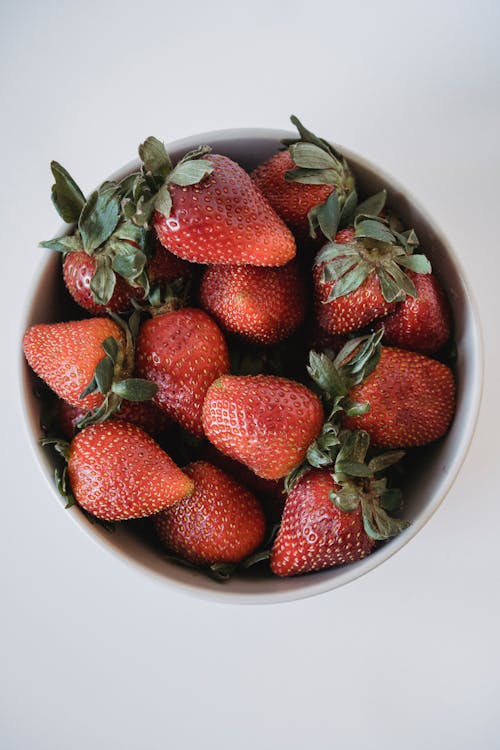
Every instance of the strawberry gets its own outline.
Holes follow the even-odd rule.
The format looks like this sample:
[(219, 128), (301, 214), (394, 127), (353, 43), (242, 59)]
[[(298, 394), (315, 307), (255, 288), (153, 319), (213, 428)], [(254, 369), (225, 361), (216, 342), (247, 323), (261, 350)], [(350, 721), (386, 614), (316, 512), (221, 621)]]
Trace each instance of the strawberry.
[(326, 568), (355, 561), (367, 556), (372, 550), (374, 542), (367, 534), (364, 528), (361, 505), (349, 512), (339, 509), (332, 500), (332, 494), (339, 492), (342, 488), (335, 481), (328, 470), (312, 469), (304, 476), (290, 493), (286, 501), (281, 526), (273, 545), (270, 561), (271, 571), (277, 576), (289, 576)]
[(193, 491), (194, 484), (192, 480), (176, 466), (170, 458), (149, 435), (135, 425), (124, 421), (109, 421), (86, 427), (74, 437), (69, 447), (67, 471), (74, 497), (80, 506), (96, 517), (110, 521), (117, 521), (150, 516), (177, 502)]
[(302, 322), (305, 314), (305, 287), (296, 261), (292, 261), (285, 266), (274, 268), (230, 265), (220, 266), (209, 266), (202, 278), (200, 292), (201, 305), (214, 317), (224, 330), (240, 336), (253, 343), (272, 344), (277, 343), (288, 337)]
[(160, 539), (166, 547), (194, 564), (201, 565), (220, 563), (238, 563), (252, 552), (262, 543), (265, 530), (265, 521), (262, 509), (252, 493), (219, 469), (204, 460), (189, 465), (184, 471), (194, 481), (194, 490), (192, 494), (154, 517), (153, 524)]
[(340, 215), (340, 209), (345, 203), (347, 196), (354, 190), (354, 179), (346, 161), (329, 143), (317, 137), (305, 128), (295, 116), (290, 119), (299, 131), (299, 138), (283, 141), (289, 148), (276, 154), (255, 169), (251, 176), (254, 182), (277, 213), (290, 228), (298, 240), (304, 241), (311, 236), (315, 239), (317, 228), (331, 240), (331, 222), (324, 218), (333, 211)]
[(440, 284), (434, 274), (424, 275), (409, 271), (408, 275), (414, 283), (418, 297), (408, 297), (389, 315), (377, 323), (376, 327), (384, 327), (383, 341), (387, 344), (427, 354), (432, 354), (441, 348), (449, 339), (451, 332), (451, 313), (448, 301)]
[[(106, 304), (99, 304), (94, 299), (91, 283), (97, 268), (97, 262), (95, 258), (82, 250), (76, 250), (66, 254), (63, 264), (63, 275), (66, 286), (73, 299), (83, 308), (94, 315), (105, 314), (108, 309), (118, 313), (128, 312), (132, 307), (132, 300), (144, 300), (146, 289), (142, 286), (132, 286), (125, 278), (117, 275), (112, 295)], [(157, 241), (153, 257), (148, 261), (145, 267), (149, 285), (163, 287), (169, 282), (175, 279), (188, 277), (191, 273), (190, 265), (170, 253)]]
[(208, 389), (203, 408), (203, 426), (206, 436), (219, 450), (246, 465), (259, 476), (269, 479), (278, 479), (285, 476), (294, 466), (302, 461), (310, 444), (320, 432), (323, 421), (323, 410), (317, 396), (302, 384), (276, 376), (257, 375), (253, 376), (221, 376)]
[(172, 206), (166, 211), (155, 210), (154, 225), (161, 243), (173, 253), (187, 260), (202, 263), (249, 264), (261, 266), (279, 266), (286, 263), (295, 256), (296, 250), (293, 236), (252, 182), (249, 176), (238, 164), (225, 156), (215, 154), (206, 156), (206, 160), (212, 167), (212, 173), (197, 184), (184, 187), (171, 182), (169, 189)]
[[(112, 418), (129, 422), (138, 426), (153, 437), (157, 436), (165, 430), (170, 423), (169, 417), (150, 401), (135, 402), (124, 400), (117, 411), (113, 413)], [(58, 423), (64, 436), (70, 440), (76, 434), (79, 424), (84, 418), (87, 410), (79, 406), (73, 406), (60, 398), (57, 405), (57, 411)]]
[(256, 495), (263, 507), (264, 511), (270, 522), (274, 523), (281, 518), (285, 500), (283, 479), (265, 479), (257, 475), (247, 466), (217, 450), (212, 444), (207, 442), (203, 452), (203, 459), (215, 465)]
[(363, 381), (350, 388), (349, 397), (353, 402), (370, 404), (366, 413), (344, 417), (343, 423), (346, 428), (353, 430), (367, 430), (374, 446), (387, 448), (420, 446), (437, 440), (447, 432), (453, 417), (455, 401), (455, 388), (453, 375), (449, 367), (424, 355), (397, 348), (381, 347), (379, 362)]
[(326, 244), (316, 257), (313, 272), (315, 305), (318, 324), (330, 334), (342, 334), (358, 330), (373, 321), (395, 310), (396, 302), (404, 300), (407, 296), (416, 297), (418, 293), (412, 280), (405, 270), (428, 274), (431, 270), (430, 263), (424, 255), (412, 253), (418, 242), (413, 230), (403, 233), (398, 232), (389, 225), (389, 220), (383, 219), (379, 215), (385, 203), (385, 192), (372, 197), (357, 207), (354, 213), (354, 225), (338, 232), (333, 243)]
[(139, 332), (136, 349), (137, 371), (139, 375), (157, 384), (158, 390), (153, 401), (174, 420), (198, 437), (204, 436), (201, 419), (203, 402), (208, 388), (215, 379), (229, 371), (228, 351), (223, 335), (214, 321), (203, 311), (191, 308), (185, 308), (157, 316), (143, 323)]
[[(92, 380), (97, 366), (104, 357), (103, 344), (110, 336), (117, 342), (121, 360), (125, 346), (125, 335), (119, 326), (109, 318), (97, 317), (84, 320), (50, 324), (37, 324), (30, 327), (25, 334), (23, 340), (24, 353), (31, 367), (41, 379), (45, 381), (56, 394), (73, 406), (88, 410), (100, 406), (105, 398), (101, 392), (91, 393), (81, 399), (81, 394)], [(118, 362), (115, 369), (119, 368)]]

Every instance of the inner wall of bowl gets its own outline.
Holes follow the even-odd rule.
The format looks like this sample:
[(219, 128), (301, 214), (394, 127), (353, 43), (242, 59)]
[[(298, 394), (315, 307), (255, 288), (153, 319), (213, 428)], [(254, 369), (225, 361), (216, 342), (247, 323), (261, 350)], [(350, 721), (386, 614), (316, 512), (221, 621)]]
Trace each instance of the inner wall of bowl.
[[(441, 501), (459, 467), (471, 435), (477, 406), (477, 372), (472, 372), (472, 364), (481, 358), (478, 332), (469, 297), (449, 249), (425, 216), (389, 177), (344, 149), (357, 178), (360, 191), (366, 195), (388, 188), (389, 202), (408, 227), (414, 227), (436, 273), (443, 281), (453, 309), (458, 356), (456, 365), (457, 387), (457, 411), (450, 433), (443, 441), (425, 450), (420, 458), (418, 471), (410, 469), (404, 483), (405, 517), (413, 523), (407, 530), (378, 549), (368, 557), (356, 563), (300, 577), (287, 579), (267, 578), (234, 578), (223, 584), (211, 580), (204, 573), (181, 567), (165, 560), (140, 537), (134, 534), (126, 524), (119, 524), (115, 533), (111, 534), (88, 520), (76, 506), (66, 512), (96, 541), (168, 582), (192, 589), (202, 595), (240, 601), (278, 601), (306, 596), (333, 588), (354, 579), (373, 568), (403, 546), (423, 525)], [(272, 131), (241, 130), (203, 135), (177, 142), (168, 149), (175, 160), (200, 143), (208, 143), (217, 151), (230, 157), (249, 170), (269, 157), (279, 149), (279, 139), (291, 134)], [(82, 317), (82, 311), (74, 306), (66, 292), (60, 271), (60, 257), (56, 253), (49, 255), (35, 293), (26, 325)], [(40, 405), (33, 393), (34, 376), (25, 364), (23, 385), (29, 424), (35, 441), (40, 435)], [(54, 464), (51, 453), (35, 445), (42, 469), (52, 485)], [(133, 162), (112, 177), (117, 178), (129, 172), (134, 166)]]

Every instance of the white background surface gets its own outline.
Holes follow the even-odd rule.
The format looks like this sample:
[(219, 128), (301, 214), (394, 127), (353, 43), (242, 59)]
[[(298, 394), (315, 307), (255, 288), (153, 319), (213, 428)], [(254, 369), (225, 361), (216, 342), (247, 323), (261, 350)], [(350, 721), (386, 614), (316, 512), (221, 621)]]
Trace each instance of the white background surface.
[[(3, 270), (2, 463), (1, 565), (1, 685), (0, 746), (6, 750), (196, 749), (313, 748), (459, 749), (500, 747), (499, 674), (498, 396), (498, 244), (500, 95), (499, 7), (496, 2), (251, 2), (111, 2), (61, 3), (2, 2), (0, 14), (2, 68), (0, 129), (2, 148), (1, 212)], [(486, 380), (482, 411), (474, 443), (456, 484), (434, 518), (408, 546), (368, 576), (322, 597), (283, 605), (242, 607), (209, 603), (176, 593), (104, 553), (72, 524), (52, 496), (32, 458), (23, 429), (15, 380), (22, 315), (39, 256), (36, 241), (50, 237), (60, 223), (49, 201), (49, 159), (59, 159), (87, 190), (135, 155), (136, 145), (151, 133), (168, 141), (191, 133), (232, 126), (286, 127), (289, 113), (297, 112), (312, 129), (369, 157), (409, 186), (440, 224), (461, 259), (479, 301), (486, 346)]]

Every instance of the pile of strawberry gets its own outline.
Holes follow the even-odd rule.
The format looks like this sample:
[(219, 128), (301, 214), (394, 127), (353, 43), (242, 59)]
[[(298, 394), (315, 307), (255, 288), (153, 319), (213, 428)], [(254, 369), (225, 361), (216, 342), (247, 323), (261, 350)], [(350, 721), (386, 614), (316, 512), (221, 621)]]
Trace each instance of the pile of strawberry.
[(233, 160), (202, 145), (173, 164), (162, 143), (151, 136), (140, 147), (141, 168), (117, 182), (104, 182), (88, 199), (61, 165), (53, 161), (53, 202), (63, 220), (71, 225), (67, 235), (40, 244), (62, 253), (62, 273), (67, 290), (82, 311), (74, 321), (32, 325), (22, 340), (28, 364), (49, 388), (52, 419), (41, 442), (54, 445), (62, 458), (55, 477), (59, 489), (71, 504), (103, 522), (132, 522), (140, 518), (170, 556), (223, 577), (259, 562), (277, 576), (294, 575), (356, 561), (408, 525), (401, 517), (401, 493), (396, 486), (406, 451), (440, 439), (447, 431), (454, 414), (455, 386), (449, 363), (451, 318), (448, 302), (426, 256), (418, 251), (418, 238), (386, 205), (386, 191), (360, 199), (349, 164), (337, 150), (293, 120), (299, 135), (249, 175)]

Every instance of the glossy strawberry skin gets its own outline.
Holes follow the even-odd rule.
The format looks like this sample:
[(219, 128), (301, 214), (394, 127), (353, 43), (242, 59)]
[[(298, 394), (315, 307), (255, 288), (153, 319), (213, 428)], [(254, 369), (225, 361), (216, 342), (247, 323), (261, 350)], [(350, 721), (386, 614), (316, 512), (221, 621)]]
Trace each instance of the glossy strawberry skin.
[(194, 490), (192, 494), (159, 514), (153, 520), (154, 526), (161, 541), (166, 547), (194, 564), (237, 563), (249, 555), (262, 543), (265, 531), (265, 521), (263, 511), (253, 494), (218, 468), (205, 461), (199, 461), (189, 465), (184, 471), (194, 482)]
[(344, 426), (353, 430), (366, 430), (370, 436), (372, 446), (382, 448), (401, 448), (419, 446), (435, 441), (446, 433), (452, 421), (455, 405), (455, 388), (453, 375), (449, 367), (424, 355), (398, 348), (382, 347), (380, 360), (375, 368), (362, 383), (351, 389), (349, 396), (353, 401), (370, 403), (370, 410), (362, 416), (344, 418)]
[(71, 442), (68, 464), (68, 473), (72, 490), (79, 505), (96, 517), (110, 521), (117, 521), (150, 516), (179, 501), (193, 490), (193, 481), (178, 468), (170, 458), (146, 432), (128, 422), (112, 420), (84, 428)]
[(215, 379), (229, 371), (228, 351), (223, 335), (214, 321), (203, 310), (184, 308), (157, 316), (143, 323), (139, 333), (136, 349), (136, 370), (138, 376), (150, 380), (158, 385), (158, 390), (153, 400), (159, 408), (165, 411), (173, 420), (198, 437), (204, 436), (201, 417), (203, 402), (208, 388)]
[(173, 205), (169, 219), (156, 211), (154, 218), (154, 225), (161, 243), (174, 254), (189, 261), (210, 264), (248, 264), (260, 266), (282, 266), (295, 256), (296, 250), (293, 236), (241, 167), (227, 157), (209, 153), (205, 158), (214, 165), (214, 171), (199, 183), (188, 187), (170, 186)]
[(308, 213), (315, 206), (324, 202), (335, 188), (330, 185), (311, 185), (286, 181), (285, 176), (286, 172), (296, 167), (287, 149), (274, 155), (254, 170), (251, 175), (252, 179), (276, 212), (292, 231), (299, 241), (310, 240), (309, 231)]
[(210, 266), (205, 272), (201, 282), (200, 299), (202, 307), (214, 317), (224, 330), (240, 336), (253, 343), (274, 344), (286, 339), (304, 320), (306, 302), (305, 287), (298, 264), (293, 260), (285, 266), (274, 268), (266, 268), (251, 266)]
[(108, 318), (98, 317), (84, 320), (50, 324), (38, 324), (30, 327), (25, 334), (23, 340), (24, 353), (31, 367), (49, 386), (58, 396), (74, 406), (90, 410), (100, 405), (104, 399), (100, 393), (92, 394), (80, 400), (80, 395), (93, 377), (95, 368), (105, 355), (102, 345), (103, 341), (110, 336), (114, 337), (123, 349), (125, 342), (125, 338), (122, 330), (115, 322)]
[(437, 351), (449, 340), (451, 333), (451, 313), (449, 304), (442, 288), (434, 274), (418, 274), (412, 271), (407, 271), (407, 275), (411, 278), (417, 291), (418, 297), (407, 296), (403, 302), (399, 303), (395, 311), (377, 323), (376, 327), (384, 327), (383, 341), (389, 345), (412, 350), (425, 354), (431, 354)]
[[(150, 401), (134, 402), (123, 400), (118, 410), (112, 414), (112, 418), (129, 422), (136, 425), (153, 437), (157, 436), (168, 428), (171, 422), (167, 415)], [(64, 436), (71, 441), (77, 430), (77, 424), (87, 413), (85, 409), (73, 406), (60, 399), (57, 406), (58, 423)]]
[(224, 376), (215, 381), (208, 390), (203, 407), (203, 426), (207, 437), (219, 450), (246, 465), (259, 476), (268, 479), (278, 479), (287, 475), (292, 468), (303, 460), (310, 444), (320, 432), (323, 422), (323, 409), (317, 396), (302, 384), (276, 376), (257, 375), (253, 376)]
[(111, 298), (106, 306), (95, 302), (91, 293), (90, 283), (96, 269), (96, 260), (82, 250), (69, 253), (65, 258), (63, 264), (63, 277), (68, 291), (78, 305), (94, 315), (105, 315), (107, 308), (117, 313), (127, 312), (131, 307), (131, 298), (140, 299), (143, 295), (143, 289), (130, 286), (122, 277), (117, 276), (115, 288)]
[[(331, 334), (343, 334), (355, 331), (364, 327), (371, 322), (392, 312), (396, 307), (396, 303), (390, 303), (385, 300), (382, 294), (379, 281), (373, 270), (361, 285), (355, 291), (331, 301), (327, 300), (336, 282), (323, 281), (321, 277), (325, 263), (314, 264), (313, 271), (315, 311), (318, 324), (322, 329)], [(339, 244), (346, 244), (354, 239), (354, 231), (349, 228), (336, 233), (335, 242)]]
[(340, 487), (336, 484), (328, 470), (313, 469), (306, 474), (291, 491), (286, 502), (281, 525), (273, 545), (270, 562), (272, 572), (279, 576), (292, 576), (356, 561), (368, 555), (372, 550), (374, 542), (369, 538), (364, 529), (361, 510), (361, 506), (350, 512), (340, 511), (329, 496), (331, 492), (339, 491)]
[[(132, 300), (142, 300), (145, 291), (140, 287), (133, 287), (123, 278), (116, 274), (115, 288), (113, 294), (107, 305), (102, 305), (95, 302), (91, 293), (90, 283), (96, 269), (96, 259), (83, 251), (73, 251), (67, 255), (63, 263), (63, 276), (67, 289), (75, 301), (83, 308), (94, 315), (105, 315), (108, 309), (117, 313), (124, 313), (132, 309)], [(146, 267), (151, 283), (165, 283), (174, 279), (189, 276), (191, 272), (190, 265), (170, 253), (157, 240), (155, 254)]]

